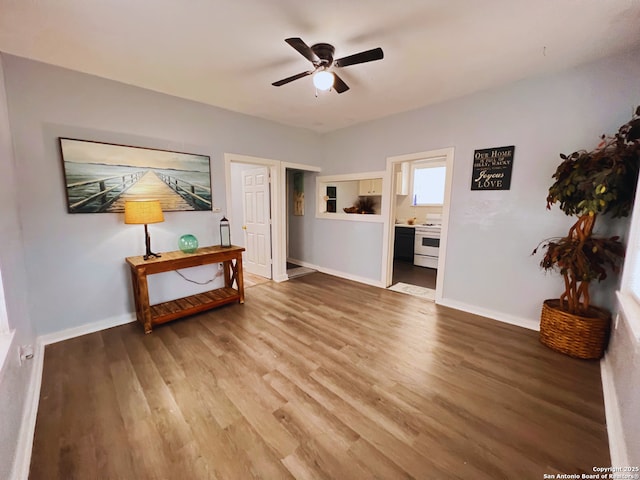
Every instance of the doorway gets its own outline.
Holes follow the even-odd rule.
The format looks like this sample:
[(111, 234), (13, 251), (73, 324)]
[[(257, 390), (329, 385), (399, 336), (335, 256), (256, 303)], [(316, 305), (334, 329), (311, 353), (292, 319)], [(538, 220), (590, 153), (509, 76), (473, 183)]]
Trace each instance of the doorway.
[(400, 283), (436, 290), (437, 278), (437, 268), (418, 266), (413, 263), (413, 260), (409, 260), (394, 258), (393, 263), (393, 269), (391, 286)]
[(277, 197), (280, 188), (277, 176), (280, 162), (261, 158), (230, 154), (225, 154), (226, 198), (227, 210), (225, 214), (230, 224), (232, 244), (246, 248), (243, 254), (243, 266), (248, 274), (256, 276), (256, 282), (259, 278), (275, 279), (279, 269), (280, 259), (273, 239), (281, 222), (281, 217), (278, 213)]
[(230, 222), (232, 243), (246, 248), (246, 245), (240, 245), (244, 240), (242, 200), (242, 181), (239, 171), (264, 167), (268, 169), (270, 183), (269, 194), (269, 203), (271, 214), (270, 236), (271, 244), (271, 255), (270, 259), (271, 267), (271, 279), (277, 282), (287, 281), (287, 251), (288, 229), (286, 176), (287, 170), (292, 169), (307, 172), (320, 172), (320, 168), (309, 165), (285, 162), (237, 154), (224, 153), (227, 217)]
[[(417, 286), (435, 290), (434, 295), (436, 302), (442, 298), (446, 263), (446, 244), (452, 176), (454, 148), (443, 149), (387, 158), (387, 175), (390, 180), (387, 191), (390, 199), (386, 213), (386, 233), (383, 248), (383, 258), (387, 259), (383, 266), (383, 284), (388, 287), (399, 283)], [(428, 187), (422, 197), (420, 190), (413, 182), (417, 175), (429, 182), (429, 178), (445, 178), (440, 200), (431, 198), (433, 187)], [(410, 237), (413, 241), (413, 251), (407, 252), (411, 245)], [(402, 246), (395, 243), (402, 242)]]
[(309, 261), (309, 241), (313, 238), (312, 231), (315, 206), (311, 201), (314, 197), (308, 192), (314, 192), (316, 170), (309, 171), (298, 168), (286, 168), (285, 176), (286, 180), (286, 206), (287, 228), (286, 241), (287, 275), (290, 279), (311, 273), (316, 271)]

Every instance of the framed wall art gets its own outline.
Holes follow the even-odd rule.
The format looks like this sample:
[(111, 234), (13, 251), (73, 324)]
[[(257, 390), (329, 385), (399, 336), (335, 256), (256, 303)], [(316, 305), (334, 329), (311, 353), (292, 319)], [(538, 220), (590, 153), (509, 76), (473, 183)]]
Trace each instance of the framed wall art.
[(471, 190), (509, 190), (511, 181), (515, 146), (506, 146), (479, 150), (475, 150), (473, 161)]
[(326, 186), (326, 211), (329, 213), (336, 213), (337, 205), (337, 186)]
[(304, 216), (304, 172), (295, 172), (293, 176), (293, 200), (294, 202), (293, 215), (298, 216)]
[(212, 200), (210, 165), (209, 156), (67, 138), (59, 138), (64, 174), (68, 213), (81, 213), (123, 212), (125, 200), (148, 199), (159, 199), (163, 211), (193, 211), (212, 210)]

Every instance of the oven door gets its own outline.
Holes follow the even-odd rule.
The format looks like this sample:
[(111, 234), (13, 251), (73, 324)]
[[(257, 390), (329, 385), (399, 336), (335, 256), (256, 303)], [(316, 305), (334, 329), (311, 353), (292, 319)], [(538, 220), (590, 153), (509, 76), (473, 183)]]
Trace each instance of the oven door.
[(416, 266), (425, 267), (434, 269), (438, 269), (438, 257), (423, 255), (414, 255), (414, 260), (413, 264)]
[(429, 236), (416, 232), (414, 248), (414, 255), (425, 255), (438, 257), (439, 251), (439, 247), (440, 239)]
[(440, 239), (433, 234), (422, 232), (416, 232), (414, 247), (414, 265), (424, 267), (433, 268), (437, 268), (438, 264), (439, 248)]

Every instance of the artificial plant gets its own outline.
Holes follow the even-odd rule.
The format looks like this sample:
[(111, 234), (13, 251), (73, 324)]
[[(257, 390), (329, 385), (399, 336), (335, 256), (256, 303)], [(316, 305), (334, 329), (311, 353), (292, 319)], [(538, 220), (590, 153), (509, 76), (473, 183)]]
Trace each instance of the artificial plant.
[(344, 208), (345, 213), (371, 214), (375, 213), (375, 201), (372, 197), (368, 196), (360, 196), (355, 202), (353, 206)]
[(545, 240), (540, 244), (546, 249), (540, 265), (546, 270), (559, 270), (564, 279), (565, 289), (560, 298), (560, 307), (570, 313), (588, 315), (590, 304), (589, 286), (593, 280), (603, 281), (606, 277), (608, 268), (617, 273), (626, 249), (618, 237), (598, 238), (592, 235), (597, 216), (608, 214), (614, 218), (628, 216), (632, 209), (640, 164), (640, 106), (630, 121), (621, 126), (614, 136), (602, 135), (600, 144), (592, 151), (580, 150), (569, 155), (559, 154), (562, 161), (553, 176), (555, 180), (547, 196), (547, 210), (557, 203), (565, 214), (578, 217), (576, 223), (570, 228), (567, 236)]

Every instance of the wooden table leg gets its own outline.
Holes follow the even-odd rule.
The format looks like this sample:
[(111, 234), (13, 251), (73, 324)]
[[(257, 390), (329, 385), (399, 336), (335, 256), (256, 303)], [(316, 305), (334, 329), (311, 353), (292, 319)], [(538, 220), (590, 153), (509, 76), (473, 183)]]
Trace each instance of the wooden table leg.
[(136, 271), (132, 269), (130, 272), (135, 306), (137, 320), (142, 324), (144, 324), (144, 321), (141, 308), (139, 297), (140, 297), (139, 290), (138, 279), (136, 273)]
[(138, 293), (140, 308), (145, 334), (151, 333), (152, 331), (151, 313), (148, 292), (148, 284), (146, 274), (144, 271), (138, 271)]
[(224, 277), (225, 287), (230, 288), (232, 288), (232, 279), (231, 270), (232, 268), (231, 261), (228, 260), (223, 262), (223, 267)]
[(243, 274), (242, 257), (241, 253), (237, 258), (235, 263), (236, 279), (239, 295), (240, 297), (239, 301), (242, 305), (244, 302), (244, 289)]

